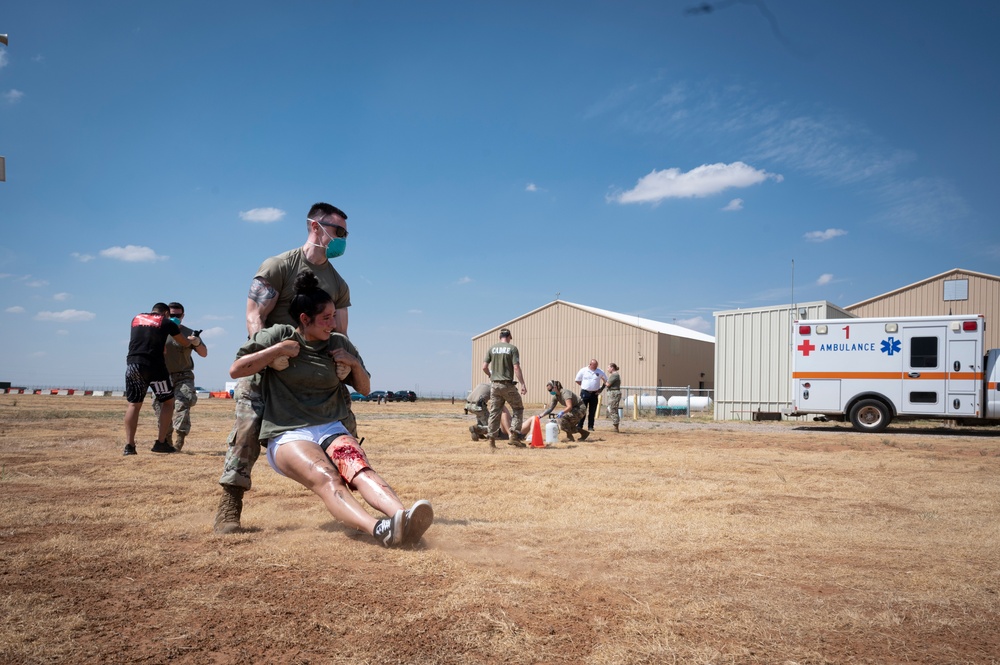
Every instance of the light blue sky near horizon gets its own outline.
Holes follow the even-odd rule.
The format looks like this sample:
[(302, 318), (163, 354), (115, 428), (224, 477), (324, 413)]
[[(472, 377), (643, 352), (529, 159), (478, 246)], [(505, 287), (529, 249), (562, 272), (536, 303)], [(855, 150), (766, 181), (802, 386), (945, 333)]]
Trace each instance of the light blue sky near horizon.
[(350, 332), (373, 376), (373, 388), (459, 395), (469, 388), (471, 337), (556, 298), (714, 333), (713, 311), (787, 303), (793, 297), (845, 306), (957, 267), (1000, 274), (1000, 229), (993, 213), (1000, 139), (997, 128), (1000, 6), (992, 2), (725, 1), (699, 12), (700, 2), (290, 2), (142, 3), (15, 0), (0, 9), (0, 29), (11, 41), (0, 49), (0, 155), (6, 156), (6, 181), (0, 184), (0, 376), (19, 385), (121, 387), (130, 319), (159, 300), (184, 302), (189, 326), (205, 329), (210, 358), (195, 361), (198, 384), (219, 389), (245, 333), (244, 312), (249, 282), (262, 259), (303, 244), (308, 206), (324, 199), (349, 213), (347, 253), (334, 263), (351, 287)]

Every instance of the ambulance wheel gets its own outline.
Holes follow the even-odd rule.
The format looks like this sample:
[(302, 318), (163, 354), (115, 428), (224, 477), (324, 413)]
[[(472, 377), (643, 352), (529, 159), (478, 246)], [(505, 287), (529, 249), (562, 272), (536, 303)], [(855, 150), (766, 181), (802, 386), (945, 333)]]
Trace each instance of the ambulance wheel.
[(855, 429), (862, 432), (877, 433), (885, 430), (891, 420), (891, 416), (888, 409), (884, 403), (875, 399), (865, 399), (855, 404), (850, 413), (850, 420)]

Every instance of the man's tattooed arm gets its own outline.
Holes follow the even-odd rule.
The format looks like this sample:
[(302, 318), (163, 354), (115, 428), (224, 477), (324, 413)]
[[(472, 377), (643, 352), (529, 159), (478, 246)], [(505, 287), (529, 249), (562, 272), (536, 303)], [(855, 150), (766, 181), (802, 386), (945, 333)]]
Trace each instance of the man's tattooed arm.
[(248, 338), (263, 328), (265, 320), (277, 303), (277, 291), (267, 282), (260, 278), (254, 278), (248, 296), (246, 315)]

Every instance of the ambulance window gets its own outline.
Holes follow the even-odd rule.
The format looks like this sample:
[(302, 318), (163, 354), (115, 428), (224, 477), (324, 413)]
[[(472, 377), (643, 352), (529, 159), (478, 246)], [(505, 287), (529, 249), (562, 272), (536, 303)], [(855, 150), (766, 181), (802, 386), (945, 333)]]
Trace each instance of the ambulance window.
[(933, 404), (937, 402), (937, 392), (910, 392), (910, 403), (922, 403)]
[(938, 337), (913, 337), (910, 343), (910, 353), (911, 357), (910, 366), (916, 368), (933, 368), (938, 367)]

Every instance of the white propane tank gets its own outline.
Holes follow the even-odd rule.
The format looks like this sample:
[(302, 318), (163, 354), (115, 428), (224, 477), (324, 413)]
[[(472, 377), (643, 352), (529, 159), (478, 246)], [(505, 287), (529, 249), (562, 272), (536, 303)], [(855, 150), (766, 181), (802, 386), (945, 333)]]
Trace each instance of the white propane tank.
[(558, 439), (558, 434), (559, 428), (557, 423), (554, 419), (550, 419), (545, 425), (544, 434), (544, 442), (547, 444), (557, 443)]
[[(690, 396), (690, 410), (693, 412), (699, 412), (704, 411), (710, 408), (712, 404), (711, 398), (707, 396)], [(685, 396), (672, 396), (667, 401), (667, 406), (673, 408), (687, 409), (689, 399)]]
[[(638, 405), (640, 409), (662, 408), (667, 406), (667, 400), (664, 396), (640, 395), (638, 399)], [(628, 395), (625, 402), (626, 407), (630, 409), (632, 408), (635, 402), (636, 396), (632, 395)]]

